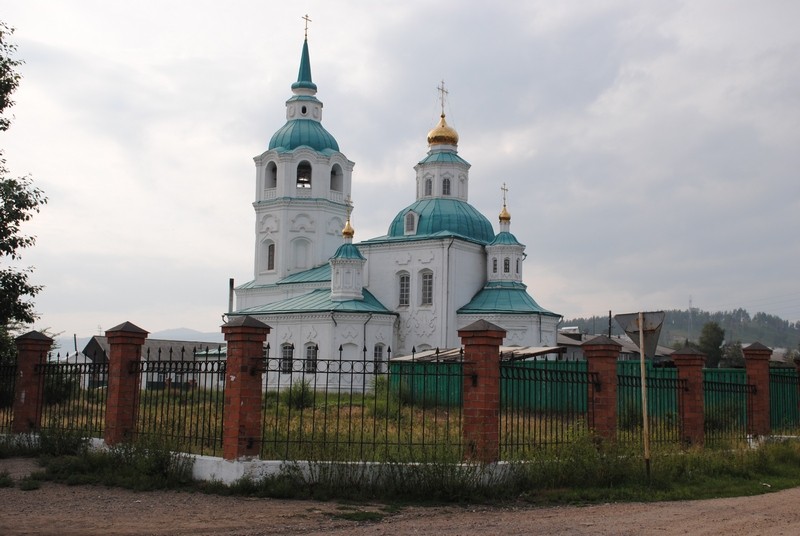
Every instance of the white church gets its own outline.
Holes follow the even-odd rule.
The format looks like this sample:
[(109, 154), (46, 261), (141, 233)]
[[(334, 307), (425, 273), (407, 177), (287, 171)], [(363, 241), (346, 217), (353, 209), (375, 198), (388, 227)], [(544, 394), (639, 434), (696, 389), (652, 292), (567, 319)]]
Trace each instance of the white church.
[(254, 158), (256, 169), (254, 279), (235, 288), (236, 306), (228, 316), (250, 315), (273, 327), (268, 339), (274, 356), (290, 369), (293, 360), (315, 365), (317, 359), (370, 360), (381, 369), (387, 358), (428, 350), (460, 347), (457, 330), (482, 318), (507, 330), (505, 346), (555, 347), (559, 315), (538, 306), (522, 281), (525, 248), (510, 231), (511, 218), (504, 197), (497, 233), (488, 219), (468, 202), (470, 164), (457, 153), (458, 133), (446, 123), (444, 112), (427, 137), (428, 151), (414, 167), (416, 175), (408, 188), (414, 188), (416, 201), (398, 211), (384, 235), (355, 243), (350, 219), (353, 163), (343, 154), (335, 138), (322, 126), (322, 102), (316, 98), (317, 87), (312, 80), (307, 37), (303, 44), (298, 79), (291, 85), (292, 95), (286, 102), (286, 123), (273, 134), (266, 151)]

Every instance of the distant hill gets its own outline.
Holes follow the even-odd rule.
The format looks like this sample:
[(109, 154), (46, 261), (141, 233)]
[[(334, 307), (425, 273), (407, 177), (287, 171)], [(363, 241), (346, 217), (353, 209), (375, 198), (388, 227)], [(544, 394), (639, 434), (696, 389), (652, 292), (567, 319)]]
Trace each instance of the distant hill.
[[(660, 345), (674, 347), (681, 344), (687, 339), (696, 342), (705, 323), (713, 321), (718, 323), (725, 331), (725, 342), (734, 342), (751, 343), (757, 341), (772, 348), (782, 348), (797, 349), (800, 344), (800, 322), (793, 323), (776, 316), (760, 312), (751, 315), (745, 310), (740, 308), (732, 311), (710, 312), (697, 309), (688, 310), (665, 310), (666, 316), (659, 340)], [(561, 326), (576, 326), (584, 333), (608, 334), (608, 315), (583, 318), (565, 319)], [(612, 334), (620, 334), (623, 332), (612, 318)]]

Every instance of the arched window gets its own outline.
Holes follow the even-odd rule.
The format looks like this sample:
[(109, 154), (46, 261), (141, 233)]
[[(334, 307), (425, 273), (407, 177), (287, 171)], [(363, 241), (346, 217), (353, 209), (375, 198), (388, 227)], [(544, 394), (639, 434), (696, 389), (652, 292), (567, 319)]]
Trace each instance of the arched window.
[(426, 179), (425, 182), (425, 186), (424, 195), (427, 196), (431, 196), (432, 194), (432, 180), (430, 179)]
[(373, 356), (374, 368), (374, 373), (380, 373), (384, 372), (384, 352), (385, 348), (384, 344), (380, 343), (374, 346)]
[(442, 188), (442, 194), (447, 196), (451, 195), (451, 183), (449, 178), (445, 178), (443, 179)]
[(343, 173), (341, 168), (338, 164), (334, 164), (331, 170), (330, 179), (330, 191), (343, 192)]
[(433, 299), (433, 272), (426, 270), (421, 273), (421, 288), (420, 305), (432, 305)]
[(293, 362), (294, 346), (293, 344), (286, 343), (281, 346), (281, 353), (280, 357), (279, 368), (281, 373), (292, 373)]
[(398, 306), (408, 306), (410, 303), (410, 275), (407, 273), (400, 273), (398, 280), (398, 290), (399, 294), (398, 301)]
[(265, 184), (265, 189), (273, 189), (277, 187), (277, 167), (275, 162), (269, 162), (266, 167)]
[(504, 273), (509, 273), (510, 271), (510, 260), (509, 258), (505, 258), (504, 261), (504, 265), (503, 269)]
[(516, 260), (516, 274), (519, 274), (520, 272), (520, 260), (518, 257)]
[(304, 372), (316, 372), (317, 368), (318, 346), (317, 344), (310, 343), (305, 346), (305, 351)]
[(297, 171), (297, 179), (296, 184), (297, 188), (311, 188), (312, 174), (312, 169), (311, 164), (307, 161), (303, 161), (298, 164)]
[(405, 233), (413, 233), (415, 229), (415, 216), (413, 212), (408, 212), (405, 217)]
[(492, 261), (492, 271), (493, 273), (497, 273), (498, 267), (498, 263), (497, 258), (493, 258)]
[(267, 270), (271, 271), (275, 269), (275, 243), (270, 243), (267, 248)]

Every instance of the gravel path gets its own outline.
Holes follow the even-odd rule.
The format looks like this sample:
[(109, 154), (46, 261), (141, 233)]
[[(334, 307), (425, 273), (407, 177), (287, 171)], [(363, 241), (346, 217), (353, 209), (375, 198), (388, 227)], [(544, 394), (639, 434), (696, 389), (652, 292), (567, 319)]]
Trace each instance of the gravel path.
[[(17, 487), (0, 489), (0, 535), (42, 534), (65, 535), (216, 535), (241, 536), (279, 534), (403, 535), (408, 534), (440, 536), (453, 534), (510, 535), (535, 534), (560, 535), (636, 535), (647, 534), (670, 535), (800, 535), (800, 488), (753, 497), (678, 502), (608, 504), (580, 507), (489, 507), (485, 506), (405, 507), (395, 513), (386, 513), (381, 505), (346, 505), (330, 502), (237, 498), (181, 492), (138, 492), (89, 486), (68, 486), (45, 482), (39, 490), (23, 491)], [(0, 460), (0, 472), (8, 470), (15, 479), (22, 478), (37, 468), (30, 459)], [(359, 522), (334, 517), (359, 511), (384, 513), (381, 521)]]

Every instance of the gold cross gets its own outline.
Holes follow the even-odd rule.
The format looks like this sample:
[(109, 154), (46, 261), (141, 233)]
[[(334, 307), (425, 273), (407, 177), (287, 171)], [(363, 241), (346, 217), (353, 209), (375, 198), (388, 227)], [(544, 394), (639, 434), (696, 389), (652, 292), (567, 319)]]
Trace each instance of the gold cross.
[(503, 192), (503, 205), (505, 208), (506, 204), (506, 195), (509, 190), (506, 186), (506, 183), (504, 182), (501, 188), (501, 189)]
[(445, 84), (443, 79), (440, 86), (437, 86), (437, 90), (438, 90), (440, 94), (441, 112), (442, 116), (444, 116), (444, 108), (446, 95), (450, 93), (445, 89)]
[(312, 22), (308, 15), (307, 14), (302, 17), (301, 18), (305, 20), (305, 37), (307, 40), (308, 24), (310, 22)]

